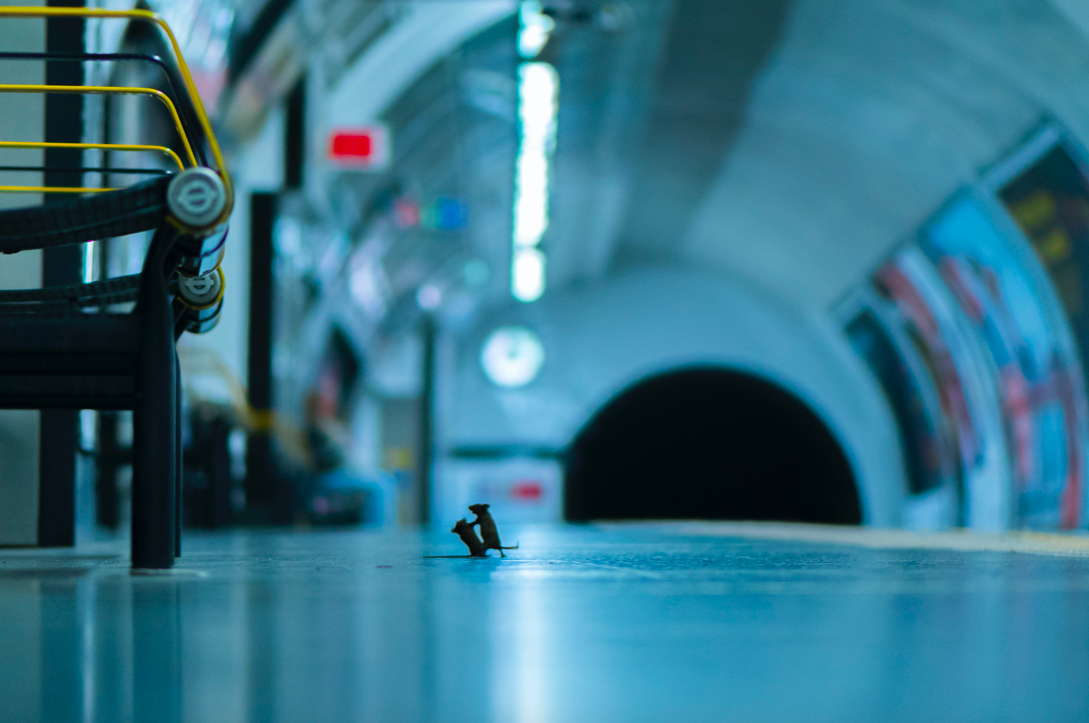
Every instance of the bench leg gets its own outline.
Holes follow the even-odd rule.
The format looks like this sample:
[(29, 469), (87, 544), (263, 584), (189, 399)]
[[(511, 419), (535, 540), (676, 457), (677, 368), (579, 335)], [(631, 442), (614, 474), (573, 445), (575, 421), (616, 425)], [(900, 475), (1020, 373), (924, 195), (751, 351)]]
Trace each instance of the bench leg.
[(175, 540), (174, 553), (176, 558), (181, 556), (182, 519), (183, 515), (183, 457), (182, 434), (182, 388), (180, 362), (175, 349), (175, 453)]
[(170, 246), (161, 230), (153, 242), (145, 263), (135, 313), (138, 319), (139, 332), (134, 413), (131, 559), (133, 568), (171, 568), (175, 560), (177, 420), (177, 361), (173, 330), (173, 313), (162, 272), (164, 259)]

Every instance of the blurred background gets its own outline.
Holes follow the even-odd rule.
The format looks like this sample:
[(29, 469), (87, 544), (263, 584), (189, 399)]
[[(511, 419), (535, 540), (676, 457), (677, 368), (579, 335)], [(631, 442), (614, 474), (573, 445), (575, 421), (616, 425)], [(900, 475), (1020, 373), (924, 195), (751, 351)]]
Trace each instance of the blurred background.
[[(261, 525), (450, 526), (470, 503), (488, 501), (500, 522), (697, 518), (800, 521), (930, 529), (1084, 528), (1089, 435), (1083, 358), (1089, 353), (1089, 38), (1089, 4), (1063, 0), (148, 0), (173, 27), (229, 155), (238, 197), (226, 258), (227, 294), (220, 324), (210, 335), (182, 337), (185, 392), (185, 524), (191, 528)], [(71, 462), (77, 539), (126, 528), (132, 414), (82, 412), (77, 445), (48, 451)], [(37, 412), (0, 412), (0, 544), (38, 544), (40, 437)], [(171, 126), (140, 99), (87, 99), (82, 111), (87, 128), (105, 125), (111, 142), (176, 143)], [(86, 51), (168, 54), (159, 36), (124, 23), (86, 22)], [(133, 272), (147, 240), (138, 236), (86, 255), (87, 280)], [(0, 126), (12, 137), (41, 140), (42, 99), (26, 95), (0, 108)], [(86, 79), (160, 87), (163, 78), (142, 65), (86, 62)], [(47, 42), (41, 20), (0, 27), (0, 45), (40, 52)], [(24, 288), (35, 259), (0, 264), (0, 287)], [(38, 64), (4, 62), (5, 82), (31, 82)], [(123, 0), (88, 0), (95, 7), (130, 8)]]

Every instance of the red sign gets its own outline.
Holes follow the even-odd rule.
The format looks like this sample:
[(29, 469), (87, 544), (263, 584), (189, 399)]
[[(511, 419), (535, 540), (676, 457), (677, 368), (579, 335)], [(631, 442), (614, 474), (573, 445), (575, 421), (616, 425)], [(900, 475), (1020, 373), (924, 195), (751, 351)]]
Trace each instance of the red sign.
[(346, 169), (367, 170), (381, 170), (388, 164), (389, 154), (388, 132), (384, 126), (375, 126), (336, 129), (331, 132), (329, 138), (327, 158), (335, 164)]
[(519, 480), (512, 485), (510, 489), (510, 496), (515, 499), (522, 500), (540, 500), (543, 493), (541, 482), (536, 480)]
[(338, 133), (333, 136), (331, 153), (333, 157), (350, 157), (354, 159), (370, 159), (374, 145), (372, 136), (365, 133)]

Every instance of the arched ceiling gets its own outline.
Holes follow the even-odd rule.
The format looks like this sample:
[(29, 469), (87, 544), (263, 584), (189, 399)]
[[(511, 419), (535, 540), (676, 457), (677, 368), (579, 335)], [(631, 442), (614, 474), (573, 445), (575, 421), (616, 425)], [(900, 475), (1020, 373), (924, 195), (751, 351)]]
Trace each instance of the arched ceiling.
[(933, 0), (797, 0), (782, 41), (755, 84), (740, 131), (679, 248), (686, 262), (727, 267), (810, 309), (824, 310), (943, 202), (948, 195), (1008, 151), (1045, 115), (1056, 116), (1082, 138), (1089, 138), (1089, 50), (1084, 35), (1050, 4), (1033, 0), (981, 0), (955, 3)]
[(667, 41), (657, 76), (644, 139), (637, 154), (626, 217), (619, 231), (615, 264), (620, 267), (673, 261), (677, 247), (743, 123), (751, 86), (778, 44), (792, 0), (767, 0), (759, 3), (712, 0), (676, 0)]
[[(552, 223), (544, 244), (549, 256), (549, 293), (632, 267), (667, 264), (719, 267), (739, 275), (804, 308), (822, 313), (959, 187), (1007, 152), (1045, 115), (1055, 115), (1082, 138), (1089, 138), (1089, 12), (1070, 0), (976, 0), (627, 0), (627, 20), (620, 28), (563, 20), (579, 14), (563, 11), (542, 58), (558, 65), (561, 87)], [(515, 6), (503, 0), (438, 4), (414, 0), (345, 72), (320, 106), (319, 143), (328, 123), (360, 122), (390, 116), (402, 150), (416, 148), (409, 130), (484, 140), (473, 146), (457, 140), (415, 153), (422, 161), (403, 181), (426, 196), (489, 187), (512, 177), (513, 87), (500, 77), (517, 59), (480, 68), (462, 59), (488, 55), (488, 42), (507, 53), (513, 38), (494, 23)], [(466, 231), (465, 252), (488, 263), (493, 280), (476, 292), (485, 303), (508, 301), (509, 215), (502, 193), (488, 191), (487, 211)], [(363, 178), (349, 204), (364, 209), (374, 204), (385, 180)], [(430, 249), (397, 242), (390, 254), (429, 268)], [(324, 184), (314, 184), (318, 209), (331, 203)]]

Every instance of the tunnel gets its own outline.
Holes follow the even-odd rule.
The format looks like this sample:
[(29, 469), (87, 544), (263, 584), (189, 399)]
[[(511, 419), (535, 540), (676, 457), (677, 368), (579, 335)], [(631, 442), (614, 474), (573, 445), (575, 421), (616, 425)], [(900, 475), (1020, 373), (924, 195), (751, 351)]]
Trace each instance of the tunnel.
[(569, 448), (565, 476), (565, 516), (569, 521), (643, 519), (773, 520), (836, 524), (861, 524), (862, 513), (854, 476), (845, 454), (829, 429), (803, 401), (777, 385), (753, 375), (725, 368), (699, 367), (666, 372), (634, 384), (605, 404), (579, 433)]

